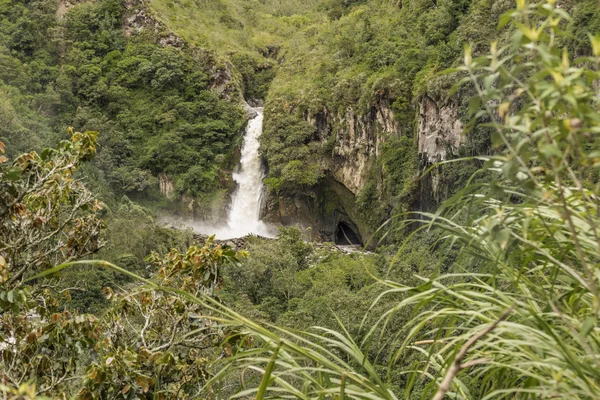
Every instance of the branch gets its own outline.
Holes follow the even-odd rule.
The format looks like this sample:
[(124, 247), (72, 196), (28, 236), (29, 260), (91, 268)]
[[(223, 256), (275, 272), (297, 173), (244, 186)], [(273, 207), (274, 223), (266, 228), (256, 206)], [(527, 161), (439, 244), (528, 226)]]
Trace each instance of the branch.
[(174, 325), (172, 329), (172, 334), (169, 342), (163, 344), (150, 350), (150, 351), (154, 353), (155, 352), (162, 350), (162, 349), (171, 347), (174, 343), (175, 333), (176, 335), (178, 325), (182, 322), (183, 318), (183, 316), (176, 320)]
[(473, 345), (480, 339), (496, 328), (501, 321), (505, 320), (512, 311), (514, 307), (511, 307), (503, 313), (501, 317), (493, 323), (481, 331), (470, 338), (463, 346), (456, 355), (452, 364), (448, 369), (444, 378), (437, 392), (432, 400), (442, 400), (450, 388), (452, 382), (455, 377), (461, 370), (474, 365), (480, 364), (488, 360), (475, 360), (462, 364), (462, 360)]

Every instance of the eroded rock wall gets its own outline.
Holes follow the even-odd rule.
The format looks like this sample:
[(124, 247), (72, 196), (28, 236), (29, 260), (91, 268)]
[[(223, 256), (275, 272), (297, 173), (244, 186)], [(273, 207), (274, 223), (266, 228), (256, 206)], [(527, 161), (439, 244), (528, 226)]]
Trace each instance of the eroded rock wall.
[[(417, 141), (421, 173), (423, 173), (435, 164), (449, 159), (458, 155), (459, 149), (464, 143), (463, 130), (463, 124), (460, 118), (459, 108), (456, 102), (445, 102), (425, 94), (419, 101), (419, 113), (418, 118)], [(443, 175), (442, 168), (433, 168), (418, 181), (418, 195), (414, 208), (420, 211), (427, 211), (434, 210), (437, 206), (447, 195), (453, 183), (445, 180)]]
[(300, 226), (303, 230), (310, 231), (313, 240), (333, 242), (338, 225), (341, 221), (348, 224), (360, 238), (361, 242), (365, 244), (369, 244), (373, 233), (357, 211), (355, 205), (355, 195), (342, 184), (330, 176), (317, 186), (305, 192), (287, 193), (268, 193), (265, 199), (262, 218), (265, 222), (289, 226), (294, 225)]
[(392, 136), (401, 134), (402, 130), (394, 116), (389, 99), (380, 98), (366, 113), (350, 106), (343, 110), (334, 113), (325, 107), (318, 111), (304, 113), (304, 119), (316, 128), (320, 140), (324, 146), (331, 147), (331, 152), (326, 163), (329, 167), (326, 178), (317, 187), (296, 192), (268, 193), (264, 203), (264, 220), (285, 225), (296, 224), (312, 229), (313, 239), (332, 241), (339, 222), (344, 222), (354, 227), (364, 243), (368, 242), (373, 232), (359, 214), (356, 207), (356, 197), (365, 186), (369, 178), (369, 173), (381, 151), (381, 145)]
[(317, 128), (321, 141), (326, 142), (333, 139), (331, 170), (332, 176), (356, 196), (365, 185), (371, 165), (380, 152), (380, 146), (392, 135), (401, 135), (401, 129), (393, 114), (389, 99), (381, 98), (366, 112), (358, 110), (350, 106), (341, 112), (333, 113), (326, 108), (316, 113), (306, 115), (306, 120)]
[[(419, 153), (419, 171), (415, 171), (415, 176), (419, 176), (433, 165), (457, 155), (463, 140), (459, 105), (454, 102), (446, 102), (425, 94), (418, 101), (414, 126), (405, 128), (398, 123), (391, 106), (392, 99), (381, 98), (366, 112), (350, 107), (334, 113), (325, 107), (316, 112), (305, 112), (304, 119), (316, 128), (319, 140), (331, 150), (328, 162), (329, 168), (327, 177), (317, 187), (294, 192), (268, 193), (265, 200), (264, 217), (267, 221), (285, 225), (296, 224), (311, 228), (315, 239), (332, 240), (337, 224), (343, 221), (354, 225), (363, 242), (368, 243), (375, 229), (363, 221), (364, 217), (358, 212), (356, 198), (373, 177), (370, 170), (375, 167), (383, 151), (383, 144), (392, 137), (410, 134), (414, 137), (414, 151)], [(419, 180), (416, 186), (415, 203), (409, 206), (416, 210), (428, 210), (434, 208), (443, 199), (448, 188), (440, 169), (434, 169), (427, 177)], [(381, 194), (380, 201), (392, 201)], [(378, 183), (378, 190), (383, 193), (384, 188)], [(387, 174), (384, 167), (380, 174)]]
[(418, 145), (418, 151), (423, 163), (431, 165), (444, 160), (457, 153), (462, 141), (462, 135), (463, 126), (459, 116), (458, 108), (454, 103), (446, 104), (434, 100), (426, 94), (420, 99), (419, 110)]

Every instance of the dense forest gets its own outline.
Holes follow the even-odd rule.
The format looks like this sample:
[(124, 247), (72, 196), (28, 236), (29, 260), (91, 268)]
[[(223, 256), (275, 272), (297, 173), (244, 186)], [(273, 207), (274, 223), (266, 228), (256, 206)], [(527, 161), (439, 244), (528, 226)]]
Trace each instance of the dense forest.
[[(465, 399), (600, 398), (600, 174), (600, 8), (595, 0), (121, 0), (0, 0), (0, 395), (7, 399), (250, 399)], [(236, 192), (246, 125), (264, 106), (264, 122), (259, 149), (263, 180), (260, 220), (277, 229), (276, 237), (217, 238), (163, 222), (177, 219), (210, 226), (223, 225)]]

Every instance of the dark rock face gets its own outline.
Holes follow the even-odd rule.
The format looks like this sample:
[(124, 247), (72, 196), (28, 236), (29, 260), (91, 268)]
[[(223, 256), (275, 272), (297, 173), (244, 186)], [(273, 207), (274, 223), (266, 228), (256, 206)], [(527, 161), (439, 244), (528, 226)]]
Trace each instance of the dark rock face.
[[(347, 224), (356, 235), (356, 241), (369, 244), (373, 231), (363, 220), (356, 209), (356, 197), (368, 182), (369, 172), (380, 155), (380, 146), (394, 135), (401, 136), (403, 132), (391, 109), (392, 100), (381, 96), (367, 112), (359, 113), (350, 107), (336, 114), (325, 108), (313, 113), (306, 112), (304, 118), (316, 128), (319, 140), (325, 145), (333, 139), (333, 143), (328, 177), (316, 187), (294, 192), (268, 193), (264, 202), (263, 217), (267, 222), (285, 225), (298, 224), (303, 227), (311, 229), (313, 238), (317, 240), (335, 241), (341, 223)], [(463, 128), (457, 103), (448, 103), (424, 94), (419, 102), (418, 124), (416, 128), (416, 145), (423, 172), (432, 165), (456, 155), (463, 142), (461, 134)], [(419, 181), (416, 209), (424, 210), (429, 209), (439, 202), (443, 191), (440, 185), (440, 174), (433, 170), (427, 177)]]
[(323, 183), (305, 192), (289, 193), (270, 193), (266, 195), (262, 218), (269, 223), (285, 225), (298, 225), (304, 229), (309, 230), (313, 240), (335, 242), (339, 225), (342, 223), (351, 228), (359, 243), (368, 243), (371, 238), (372, 233), (357, 211), (355, 205), (355, 195), (343, 185), (329, 176)]
[(319, 141), (325, 146), (329, 143), (333, 143), (330, 159), (323, 161), (330, 166), (327, 177), (315, 187), (294, 192), (268, 193), (264, 202), (263, 219), (268, 222), (285, 225), (297, 224), (302, 227), (311, 229), (312, 236), (315, 240), (334, 241), (341, 221), (351, 227), (359, 243), (368, 243), (372, 235), (371, 230), (357, 211), (355, 203), (356, 196), (365, 186), (369, 178), (369, 173), (380, 152), (380, 146), (391, 136), (401, 134), (401, 129), (393, 114), (391, 107), (392, 100), (382, 95), (378, 97), (372, 107), (366, 112), (349, 107), (344, 110), (333, 112), (326, 107), (314, 112), (305, 112), (304, 119), (316, 128)]
[[(419, 107), (419, 123), (417, 132), (418, 138), (418, 149), (421, 169), (423, 173), (433, 165), (457, 155), (460, 147), (464, 144), (464, 137), (462, 136), (463, 124), (460, 118), (458, 105), (453, 102), (447, 103), (426, 94), (420, 98)], [(420, 179), (418, 187), (419, 193), (416, 208), (421, 211), (429, 211), (434, 210), (447, 194), (448, 186), (441, 183), (442, 179), (439, 168), (435, 168)]]
[(335, 113), (326, 108), (314, 113), (306, 113), (305, 119), (317, 129), (319, 139), (324, 144), (333, 137), (334, 138), (330, 171), (334, 179), (342, 184), (355, 195), (365, 186), (372, 163), (379, 155), (379, 147), (392, 135), (401, 135), (401, 129), (393, 114), (391, 107), (391, 100), (385, 97), (379, 97), (371, 108), (366, 112), (359, 111), (351, 107)]
[(238, 87), (234, 82), (232, 68), (231, 64), (225, 62), (225, 65), (221, 67), (214, 67), (211, 77), (211, 90), (217, 93), (222, 98), (230, 100), (237, 100), (241, 102), (244, 100)]

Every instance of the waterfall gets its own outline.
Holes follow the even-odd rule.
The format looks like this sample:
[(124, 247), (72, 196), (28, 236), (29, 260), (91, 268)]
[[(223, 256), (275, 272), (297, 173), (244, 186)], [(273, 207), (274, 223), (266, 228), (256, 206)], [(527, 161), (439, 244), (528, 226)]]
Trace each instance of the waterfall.
[(259, 153), (259, 138), (262, 133), (263, 117), (263, 108), (252, 108), (257, 113), (248, 123), (243, 139), (239, 168), (233, 173), (233, 179), (236, 183), (236, 189), (233, 195), (226, 222), (217, 225), (188, 219), (184, 220), (163, 216), (162, 221), (168, 225), (175, 226), (191, 227), (195, 232), (210, 235), (215, 235), (217, 239), (228, 239), (241, 237), (251, 234), (269, 237), (274, 237), (274, 233), (260, 218), (260, 209), (264, 174)]
[(263, 119), (263, 108), (255, 108), (257, 115), (249, 121), (243, 140), (239, 170), (233, 173), (233, 178), (237, 185), (233, 198), (227, 221), (227, 226), (215, 234), (220, 238), (240, 237), (252, 233), (264, 236), (271, 236), (269, 229), (259, 218), (264, 174), (259, 154), (259, 138), (262, 133)]

